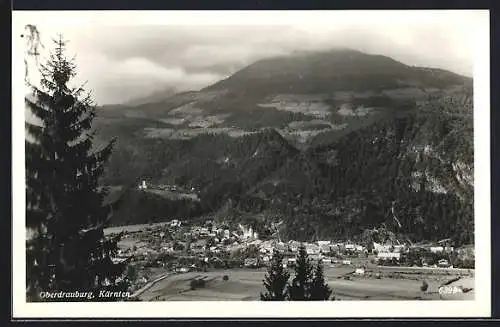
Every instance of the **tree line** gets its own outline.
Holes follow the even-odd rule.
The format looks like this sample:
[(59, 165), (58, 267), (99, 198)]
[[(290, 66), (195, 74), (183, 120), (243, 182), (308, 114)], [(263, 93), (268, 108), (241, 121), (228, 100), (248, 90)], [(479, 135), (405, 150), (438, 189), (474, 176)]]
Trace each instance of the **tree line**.
[(326, 283), (322, 265), (318, 262), (315, 268), (308, 256), (305, 246), (300, 245), (294, 269), (295, 277), (290, 280), (291, 275), (283, 264), (283, 256), (280, 252), (275, 250), (274, 252), (263, 283), (266, 292), (260, 294), (261, 301), (316, 301), (335, 300), (335, 297), (331, 297), (332, 291)]

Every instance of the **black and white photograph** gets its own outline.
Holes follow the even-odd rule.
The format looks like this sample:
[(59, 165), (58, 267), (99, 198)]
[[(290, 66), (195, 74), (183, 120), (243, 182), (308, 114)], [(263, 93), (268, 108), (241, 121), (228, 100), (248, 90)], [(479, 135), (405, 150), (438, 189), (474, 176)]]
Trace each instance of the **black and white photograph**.
[(471, 10), (366, 11), (278, 12), (118, 12), (13, 12), (13, 204), (13, 243), (14, 311), (27, 316), (193, 316), (432, 316), (484, 316), (490, 313), (489, 76), (489, 11)]

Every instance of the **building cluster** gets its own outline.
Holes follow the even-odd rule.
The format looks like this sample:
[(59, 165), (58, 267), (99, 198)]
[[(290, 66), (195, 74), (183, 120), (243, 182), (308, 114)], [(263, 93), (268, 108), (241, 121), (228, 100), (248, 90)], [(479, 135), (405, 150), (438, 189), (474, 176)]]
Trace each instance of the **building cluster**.
[[(430, 266), (450, 267), (450, 261), (446, 255), (452, 252), (453, 248), (445, 244), (418, 244), (412, 245), (390, 244), (381, 244), (374, 242), (371, 246), (367, 246), (350, 242), (339, 242), (327, 240), (312, 242), (300, 242), (292, 240), (285, 243), (276, 239), (260, 240), (258, 234), (249, 227), (240, 225), (232, 226), (221, 224), (217, 225), (211, 220), (195, 223), (176, 219), (162, 224), (147, 227), (143, 230), (132, 232), (124, 231), (117, 260), (127, 260), (139, 269), (158, 267), (168, 271), (181, 273), (195, 270), (200, 271), (212, 268), (237, 268), (241, 267), (254, 268), (267, 266), (272, 258), (274, 251), (279, 251), (283, 256), (283, 267), (294, 267), (301, 244), (305, 247), (308, 257), (315, 263), (320, 262), (326, 265), (352, 265), (353, 259), (358, 258), (369, 258), (376, 263), (384, 265), (407, 265), (410, 254), (414, 254), (416, 260), (409, 263), (425, 266), (428, 254), (435, 254), (440, 261), (434, 260)], [(146, 283), (147, 279), (139, 278), (137, 283)], [(359, 271), (363, 266), (356, 265)]]

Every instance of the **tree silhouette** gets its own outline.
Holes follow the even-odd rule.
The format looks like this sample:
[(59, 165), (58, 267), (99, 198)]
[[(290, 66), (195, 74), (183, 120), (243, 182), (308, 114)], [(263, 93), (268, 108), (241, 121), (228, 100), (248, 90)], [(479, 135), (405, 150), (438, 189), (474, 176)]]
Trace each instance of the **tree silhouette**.
[(41, 79), (39, 88), (29, 84), (32, 94), (25, 98), (25, 104), (37, 118), (38, 122), (26, 122), (26, 128), (29, 135), (25, 140), (26, 150), (26, 226), (32, 235), (27, 241), (27, 295), (29, 300), (37, 301), (39, 291), (69, 291), (126, 290), (128, 285), (123, 278), (124, 264), (115, 264), (111, 258), (117, 253), (117, 243), (121, 235), (110, 238), (105, 237), (103, 231), (104, 225), (109, 217), (111, 211), (101, 203), (108, 190), (99, 185), (99, 180), (113, 147), (113, 141), (98, 151), (93, 148), (91, 126), (96, 111), (90, 94), (85, 95), (83, 88), (73, 88), (67, 85), (76, 74), (76, 65), (65, 56), (66, 43), (61, 36), (55, 41), (55, 47), (47, 62), (40, 66)]
[(261, 300), (266, 301), (281, 301), (286, 300), (287, 294), (287, 285), (290, 275), (283, 266), (282, 259), (283, 261), (283, 255), (277, 251), (274, 251), (272, 259), (268, 271), (263, 282), (266, 292), (260, 295)]
[(325, 281), (323, 269), (322, 264), (318, 263), (314, 272), (314, 277), (311, 285), (310, 296), (310, 300), (320, 301), (323, 300), (328, 300), (332, 292), (328, 285)]
[(289, 300), (298, 301), (309, 300), (311, 293), (310, 294), (313, 277), (313, 266), (312, 266), (304, 245), (300, 246), (295, 268), (295, 276), (291, 284), (288, 285)]

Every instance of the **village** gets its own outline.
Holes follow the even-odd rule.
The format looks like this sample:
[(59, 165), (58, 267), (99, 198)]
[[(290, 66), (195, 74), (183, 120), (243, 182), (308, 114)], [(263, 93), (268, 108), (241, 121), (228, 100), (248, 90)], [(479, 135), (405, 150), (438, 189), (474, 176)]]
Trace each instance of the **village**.
[(311, 261), (330, 267), (350, 267), (357, 275), (363, 275), (367, 266), (395, 266), (441, 268), (453, 268), (452, 260), (462, 269), (463, 260), (456, 260), (463, 251), (471, 252), (473, 248), (455, 249), (444, 242), (433, 244), (379, 244), (375, 242), (368, 246), (346, 241), (338, 241), (326, 240), (314, 242), (300, 242), (292, 240), (285, 242), (275, 238), (259, 239), (259, 235), (250, 227), (239, 225), (232, 227), (222, 224), (218, 225), (211, 219), (198, 224), (183, 220), (176, 219), (166, 222), (147, 225), (128, 226), (111, 228), (106, 232), (110, 235), (123, 233), (116, 261), (126, 261), (129, 267), (128, 279), (132, 282), (132, 291), (139, 289), (160, 272), (165, 273), (185, 273), (194, 271), (205, 272), (216, 269), (229, 269), (240, 268), (253, 269), (266, 267), (270, 261), (275, 250), (283, 254), (283, 265), (286, 269), (294, 267), (299, 248), (303, 244)]

